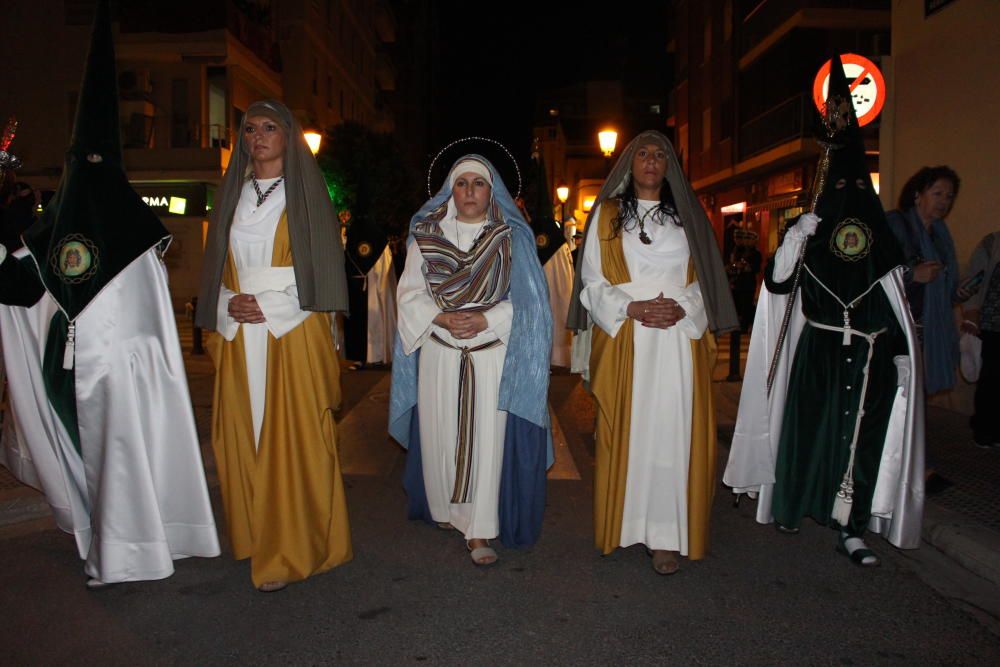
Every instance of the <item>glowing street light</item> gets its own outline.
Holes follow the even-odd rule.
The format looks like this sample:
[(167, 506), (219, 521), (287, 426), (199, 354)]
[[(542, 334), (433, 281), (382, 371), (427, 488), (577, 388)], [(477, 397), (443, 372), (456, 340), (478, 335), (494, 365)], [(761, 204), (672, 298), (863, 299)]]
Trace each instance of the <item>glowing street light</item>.
[(601, 151), (606, 158), (610, 158), (615, 150), (618, 133), (612, 129), (606, 129), (598, 132), (598, 138)]
[(563, 183), (561, 183), (557, 186), (556, 191), (557, 197), (560, 203), (560, 218), (559, 222), (560, 226), (565, 219), (565, 204), (569, 196), (569, 187)]
[(308, 130), (303, 132), (304, 138), (314, 156), (317, 154), (320, 148), (322, 140), (322, 135), (316, 131)]

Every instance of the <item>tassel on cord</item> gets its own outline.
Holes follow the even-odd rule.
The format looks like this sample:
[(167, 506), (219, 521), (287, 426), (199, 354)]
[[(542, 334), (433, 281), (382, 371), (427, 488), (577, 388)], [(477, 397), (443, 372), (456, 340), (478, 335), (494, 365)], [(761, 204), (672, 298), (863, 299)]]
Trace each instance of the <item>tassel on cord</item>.
[(68, 326), (67, 335), (67, 340), (64, 351), (63, 365), (62, 366), (64, 370), (71, 370), (74, 368), (75, 352), (75, 324), (71, 322)]
[(831, 515), (833, 519), (842, 526), (846, 527), (849, 521), (853, 502), (853, 481), (848, 479), (846, 474), (836, 495)]

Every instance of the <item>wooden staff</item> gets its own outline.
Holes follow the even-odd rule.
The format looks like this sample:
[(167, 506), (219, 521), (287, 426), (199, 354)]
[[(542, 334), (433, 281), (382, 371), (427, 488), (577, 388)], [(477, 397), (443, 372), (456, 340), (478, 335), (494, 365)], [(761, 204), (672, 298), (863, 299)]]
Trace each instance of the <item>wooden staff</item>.
[[(808, 238), (802, 244), (796, 264), (792, 290), (786, 305), (773, 356), (769, 368), (766, 385), (768, 397), (770, 394), (781, 353), (783, 348), (800, 283), (801, 276)], [(830, 155), (833, 145), (829, 140), (821, 143), (822, 151), (813, 185), (810, 207), (810, 213), (815, 213), (818, 200), (825, 186), (830, 159)]]

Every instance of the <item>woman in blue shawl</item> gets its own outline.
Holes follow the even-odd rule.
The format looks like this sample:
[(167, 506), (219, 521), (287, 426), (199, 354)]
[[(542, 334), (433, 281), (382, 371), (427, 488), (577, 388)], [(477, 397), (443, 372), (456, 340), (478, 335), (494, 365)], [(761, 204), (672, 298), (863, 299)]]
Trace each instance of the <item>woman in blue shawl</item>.
[(474, 564), (491, 565), (498, 557), (487, 541), (498, 536), (508, 548), (533, 544), (538, 538), (545, 501), (545, 471), (552, 455), (547, 399), (552, 327), (545, 280), (537, 257), (533, 235), (493, 165), (480, 155), (465, 155), (454, 164), (443, 187), (412, 217), (405, 267), (398, 288), (398, 335), (395, 343), (389, 433), (408, 450), (404, 479), (409, 517), (463, 532)]
[(953, 315), (953, 306), (962, 300), (958, 289), (959, 270), (953, 241), (944, 219), (950, 211), (961, 183), (956, 172), (946, 166), (922, 168), (907, 181), (900, 194), (897, 209), (886, 214), (890, 226), (903, 247), (907, 263), (911, 269), (905, 277), (907, 299), (922, 339), (927, 395), (949, 390), (954, 386), (956, 369), (959, 361), (958, 332)]

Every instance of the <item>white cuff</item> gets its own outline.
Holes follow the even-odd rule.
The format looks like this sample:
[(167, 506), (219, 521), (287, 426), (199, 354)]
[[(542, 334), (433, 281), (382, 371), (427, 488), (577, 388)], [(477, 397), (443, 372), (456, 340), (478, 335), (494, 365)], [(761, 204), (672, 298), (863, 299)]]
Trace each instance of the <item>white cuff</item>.
[(272, 336), (277, 339), (292, 330), (304, 321), (312, 312), (300, 309), (296, 286), (292, 285), (283, 291), (267, 290), (255, 295), (255, 299), (265, 318), (265, 323)]
[(792, 275), (800, 254), (805, 238), (801, 238), (800, 235), (792, 235), (794, 227), (785, 235), (783, 242), (775, 254), (774, 259), (774, 267), (772, 273), (772, 280), (777, 283), (784, 282)]
[(235, 337), (240, 325), (241, 324), (229, 316), (228, 308), (229, 302), (237, 293), (222, 285), (220, 289), (219, 299), (217, 304), (216, 323), (216, 329), (223, 338), (228, 341), (232, 341)]
[(487, 329), (495, 334), (506, 345), (508, 342), (511, 329), (513, 310), (512, 302), (509, 299), (498, 303), (488, 310), (483, 313), (487, 321)]

